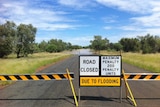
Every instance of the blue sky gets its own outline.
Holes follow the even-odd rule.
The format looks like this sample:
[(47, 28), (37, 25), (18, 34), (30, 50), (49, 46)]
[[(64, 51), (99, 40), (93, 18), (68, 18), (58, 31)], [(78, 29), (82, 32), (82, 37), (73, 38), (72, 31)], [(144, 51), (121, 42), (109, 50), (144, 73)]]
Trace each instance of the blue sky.
[(47, 41), (51, 39), (62, 39), (63, 41), (72, 43), (74, 45), (80, 45), (84, 46), (90, 44), (90, 40), (93, 40), (94, 35), (100, 35), (104, 38), (110, 39), (109, 41), (114, 43), (119, 41), (122, 38), (126, 37), (130, 37), (143, 36), (149, 33), (153, 35), (160, 35), (160, 0), (0, 0), (0, 24), (4, 24), (6, 20), (13, 21), (18, 25), (21, 23), (30, 24), (30, 23), (38, 29), (36, 36), (36, 42), (40, 42), (43, 40)]

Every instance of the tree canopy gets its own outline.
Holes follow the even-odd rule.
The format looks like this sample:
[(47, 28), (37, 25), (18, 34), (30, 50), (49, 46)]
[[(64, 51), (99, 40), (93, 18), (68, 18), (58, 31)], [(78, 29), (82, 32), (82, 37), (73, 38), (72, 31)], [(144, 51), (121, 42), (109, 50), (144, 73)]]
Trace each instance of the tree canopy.
[(3, 57), (9, 55), (11, 52), (12, 54), (14, 43), (16, 41), (13, 41), (16, 35), (16, 27), (17, 27), (14, 22), (10, 22), (8, 21), (4, 24), (0, 25), (0, 57)]
[(109, 40), (106, 38), (102, 39), (102, 36), (98, 35), (96, 35), (95, 37), (94, 35), (94, 40), (91, 40), (90, 43), (91, 43), (90, 47), (95, 50), (97, 51), (102, 50), (106, 50), (107, 49), (109, 44)]
[(149, 53), (153, 53), (160, 52), (160, 38), (159, 36), (155, 36), (148, 34), (144, 36), (137, 36), (137, 38), (123, 38), (119, 41), (123, 47), (123, 51), (128, 52), (138, 52), (142, 51), (143, 54)]
[(148, 34), (144, 36), (138, 36), (135, 38), (121, 38), (121, 40), (117, 43), (109, 43), (109, 40), (107, 38), (103, 39), (102, 38), (102, 37), (98, 35), (99, 36), (94, 36), (94, 40), (90, 41), (91, 45), (90, 46), (91, 48), (97, 51), (100, 50), (105, 50), (109, 49), (118, 51), (123, 50), (125, 52), (142, 52), (144, 54), (149, 53), (153, 53), (160, 52), (160, 37), (158, 36), (156, 36)]
[(29, 25), (21, 24), (18, 26), (13, 22), (8, 21), (4, 24), (0, 25), (0, 57), (3, 57), (8, 55), (12, 53), (13, 52), (15, 52), (17, 54), (17, 58), (19, 58), (21, 56), (26, 56), (31, 53), (33, 53), (33, 46), (35, 39), (35, 37), (37, 29), (30, 24)]
[(17, 38), (16, 43), (17, 41), (16, 45), (16, 49), (17, 57), (19, 58), (21, 53), (22, 56), (27, 56), (28, 54), (33, 53), (33, 45), (35, 41), (35, 37), (37, 29), (36, 28), (32, 26), (32, 24), (27, 25), (23, 24), (20, 24), (17, 28), (17, 35), (16, 40)]

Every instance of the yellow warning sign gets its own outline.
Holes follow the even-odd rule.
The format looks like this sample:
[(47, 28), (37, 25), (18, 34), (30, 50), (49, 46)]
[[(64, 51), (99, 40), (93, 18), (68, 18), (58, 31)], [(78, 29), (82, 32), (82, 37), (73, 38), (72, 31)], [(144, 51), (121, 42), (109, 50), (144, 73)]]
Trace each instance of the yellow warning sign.
[(80, 86), (120, 86), (121, 84), (120, 80), (122, 79), (119, 77), (80, 77)]

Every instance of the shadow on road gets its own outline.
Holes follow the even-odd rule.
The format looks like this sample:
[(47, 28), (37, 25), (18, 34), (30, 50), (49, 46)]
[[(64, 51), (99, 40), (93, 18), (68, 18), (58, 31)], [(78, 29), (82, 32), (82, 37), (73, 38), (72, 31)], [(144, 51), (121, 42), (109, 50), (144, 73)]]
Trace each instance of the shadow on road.
[(37, 101), (58, 101), (62, 100), (74, 105), (74, 103), (70, 101), (66, 98), (9, 98), (7, 99), (0, 99), (0, 101), (18, 101), (16, 100), (25, 101), (30, 101), (28, 100), (32, 101), (34, 100)]
[[(125, 98), (122, 98), (122, 102), (121, 103), (120, 98), (108, 98), (101, 96), (81, 96), (80, 98), (81, 102), (82, 100), (91, 101), (98, 101), (111, 102), (127, 104), (134, 106), (133, 101), (132, 103), (129, 99)], [(136, 101), (140, 100), (139, 101), (141, 100), (148, 101), (150, 101), (159, 100), (160, 102), (160, 98), (135, 98)], [(65, 96), (67, 97), (73, 100), (74, 100), (74, 97), (72, 96)], [(78, 95), (77, 98), (78, 100)]]
[[(120, 98), (108, 98), (101, 96), (82, 96), (81, 95), (80, 100), (91, 100), (95, 101), (93, 100), (100, 101), (109, 101), (116, 102), (120, 102)], [(74, 100), (74, 97), (72, 96), (65, 96), (67, 97)], [(78, 95), (77, 98), (78, 100)]]

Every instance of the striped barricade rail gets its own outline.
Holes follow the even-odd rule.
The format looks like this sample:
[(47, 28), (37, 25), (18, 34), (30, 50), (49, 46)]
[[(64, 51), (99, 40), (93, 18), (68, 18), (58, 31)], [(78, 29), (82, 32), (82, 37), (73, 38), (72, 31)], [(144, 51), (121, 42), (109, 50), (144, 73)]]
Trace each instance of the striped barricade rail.
[(76, 107), (78, 107), (78, 103), (75, 92), (74, 87), (72, 81), (74, 78), (74, 73), (70, 73), (68, 69), (66, 69), (66, 72), (68, 73), (44, 73), (34, 74), (28, 75), (30, 74), (24, 75), (0, 75), (0, 81), (30, 81), (28, 80), (32, 81), (47, 80), (68, 80), (70, 81), (70, 85), (72, 90), (73, 96), (74, 94), (75, 103)]
[(137, 106), (137, 104), (134, 97), (130, 87), (128, 83), (128, 79), (130, 81), (159, 81), (160, 79), (160, 73), (125, 73), (124, 69), (122, 69), (122, 74), (121, 79), (124, 80), (125, 85), (126, 89), (126, 98), (129, 98), (130, 101), (132, 101), (135, 107)]
[(29, 74), (25, 75), (0, 75), (0, 81), (26, 81), (31, 80), (35, 81), (42, 80), (69, 80), (69, 78), (73, 80), (74, 78), (74, 74), (72, 73), (69, 74), (65, 73), (56, 73), (58, 74), (54, 73), (48, 73), (44, 74), (37, 74), (27, 75)]
[(145, 81), (149, 81), (160, 80), (160, 73), (124, 73), (126, 74), (122, 75), (122, 79), (124, 76), (125, 75), (126, 80), (136, 80)]

